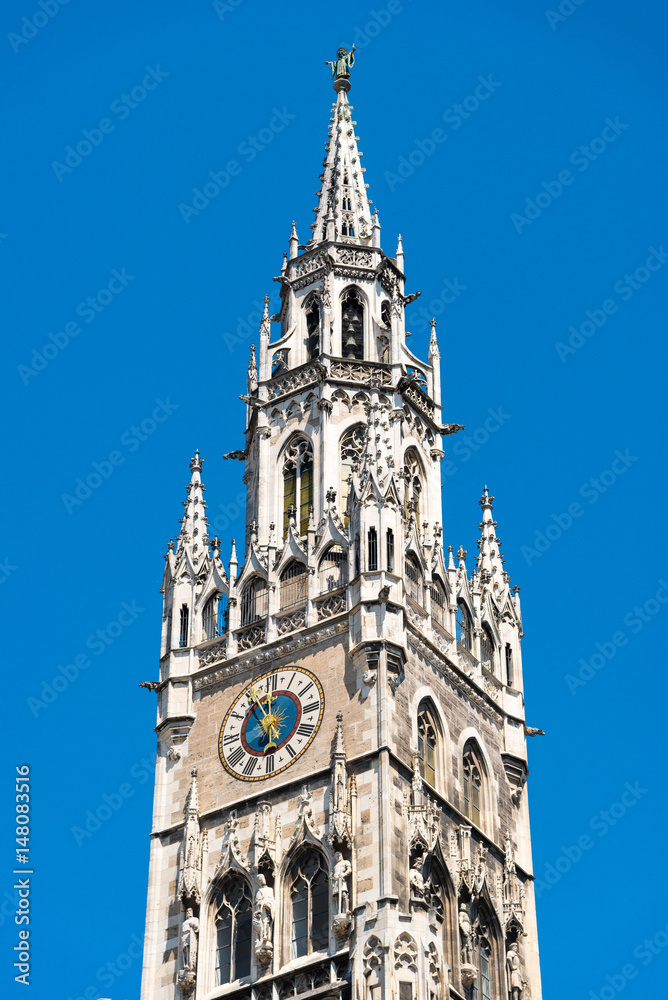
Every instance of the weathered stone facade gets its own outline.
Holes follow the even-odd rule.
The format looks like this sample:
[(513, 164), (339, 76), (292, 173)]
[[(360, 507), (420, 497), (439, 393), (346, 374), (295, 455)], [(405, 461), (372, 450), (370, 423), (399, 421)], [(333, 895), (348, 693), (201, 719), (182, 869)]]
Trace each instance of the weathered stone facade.
[[(541, 996), (527, 800), (526, 729), (524, 721), (519, 595), (504, 569), (488, 490), (482, 494), (479, 551), (473, 572), (467, 571), (465, 551), (443, 550), (440, 469), (442, 437), (460, 428), (442, 422), (439, 350), (433, 325), (427, 364), (406, 347), (405, 311), (416, 296), (405, 294), (402, 240), (393, 259), (381, 251), (379, 217), (370, 211), (348, 99), (347, 59), (339, 57), (331, 124), (312, 239), (300, 247), (294, 226), (280, 276), (282, 306), (277, 317), (265, 313), (247, 377), (245, 447), (228, 457), (244, 459), (248, 501), (243, 566), (234, 546), (227, 570), (220, 559), (220, 541), (209, 537), (199, 455), (194, 455), (180, 535), (167, 551), (158, 706), (158, 746), (142, 992), (143, 1000), (232, 996), (250, 1000), (282, 1000), (295, 994), (363, 1000), (518, 999)], [(317, 676), (325, 697), (313, 707), (286, 692), (293, 667)], [(222, 726), (238, 697), (243, 722), (225, 738)], [(263, 728), (264, 751), (246, 740), (251, 723)], [(281, 703), (298, 712), (289, 741)]]

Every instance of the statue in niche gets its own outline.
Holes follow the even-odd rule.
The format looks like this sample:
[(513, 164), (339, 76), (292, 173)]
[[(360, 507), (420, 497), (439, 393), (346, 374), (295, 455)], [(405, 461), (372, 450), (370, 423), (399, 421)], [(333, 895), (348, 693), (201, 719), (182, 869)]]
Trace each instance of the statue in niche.
[(199, 922), (198, 918), (194, 916), (192, 908), (188, 908), (182, 925), (181, 934), (181, 966), (183, 970), (189, 970), (194, 972), (196, 968), (199, 926)]
[(260, 940), (264, 942), (270, 941), (272, 937), (275, 907), (274, 891), (266, 882), (266, 877), (261, 873), (257, 877), (258, 888), (255, 895), (253, 920)]
[(354, 58), (355, 46), (354, 43), (350, 52), (342, 47), (337, 52), (337, 57), (335, 61), (326, 61), (327, 65), (331, 66), (333, 79), (341, 77), (349, 78), (350, 74), (350, 69), (354, 63)]
[(349, 910), (349, 891), (347, 878), (352, 872), (352, 867), (349, 861), (344, 858), (341, 852), (336, 852), (335, 857), (335, 863), (333, 871), (333, 893), (337, 901), (337, 914), (346, 914)]
[(511, 1000), (521, 1000), (524, 983), (521, 973), (517, 944), (514, 942), (509, 945), (506, 957), (507, 975)]
[(422, 870), (424, 858), (423, 855), (417, 855), (410, 870), (409, 878), (411, 891), (411, 898), (417, 901), (424, 901), (425, 891), (425, 885)]
[(471, 925), (467, 905), (461, 902), (459, 912), (459, 927), (461, 939), (461, 950), (462, 962), (466, 963), (470, 963), (471, 949)]

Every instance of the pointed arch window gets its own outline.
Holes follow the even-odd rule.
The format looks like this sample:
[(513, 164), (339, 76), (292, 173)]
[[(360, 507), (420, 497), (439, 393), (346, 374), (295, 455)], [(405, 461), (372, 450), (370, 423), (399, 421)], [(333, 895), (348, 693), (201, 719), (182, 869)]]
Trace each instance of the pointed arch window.
[(341, 438), (340, 451), (341, 473), (341, 512), (345, 527), (348, 523), (347, 503), (350, 490), (349, 477), (359, 469), (364, 447), (364, 425), (358, 424), (349, 429)]
[(249, 625), (256, 621), (266, 618), (268, 603), (267, 597), (268, 593), (266, 581), (259, 577), (253, 577), (243, 589), (241, 597), (241, 626)]
[(480, 994), (481, 1000), (491, 1000), (491, 979), (490, 975), (491, 953), (489, 946), (485, 940), (481, 940), (480, 945), (480, 963), (479, 967), (480, 979)]
[(471, 620), (468, 612), (462, 601), (458, 602), (456, 618), (456, 639), (464, 648), (470, 651), (472, 643), (472, 635)]
[(422, 778), (436, 788), (437, 748), (437, 730), (432, 707), (426, 699), (419, 704), (417, 722), (419, 771)]
[(377, 531), (375, 527), (371, 526), (368, 530), (368, 571), (377, 571), (378, 567), (378, 544)]
[(406, 557), (405, 566), (405, 570), (406, 586), (409, 597), (418, 604), (422, 605), (423, 601), (422, 592), (423, 592), (422, 579), (422, 575), (417, 562), (413, 556), (410, 555)]
[(342, 356), (349, 360), (364, 360), (364, 307), (361, 293), (355, 288), (350, 288), (345, 293), (342, 300), (342, 328), (341, 332), (342, 344)]
[(215, 985), (219, 986), (250, 976), (252, 928), (252, 902), (250, 888), (246, 880), (239, 876), (228, 880), (220, 890), (215, 901), (215, 918), (216, 940), (215, 963)]
[(445, 628), (446, 625), (446, 618), (447, 604), (445, 588), (440, 578), (435, 576), (430, 585), (431, 609), (432, 619)]
[(510, 643), (506, 643), (505, 650), (506, 685), (512, 688), (514, 679), (512, 648)]
[(280, 607), (282, 611), (295, 607), (302, 606), (306, 603), (307, 591), (307, 567), (301, 562), (294, 560), (281, 572), (280, 583)]
[(420, 526), (420, 498), (422, 490), (422, 468), (415, 449), (409, 448), (406, 452), (404, 458), (405, 499), (406, 513), (406, 517), (410, 516), (410, 505), (412, 500), (416, 523)]
[(189, 639), (189, 609), (186, 603), (181, 605), (180, 614), (179, 648), (187, 647)]
[(327, 550), (320, 561), (319, 568), (319, 592), (327, 592), (335, 590), (346, 585), (348, 572), (347, 567), (347, 557), (341, 545), (331, 545)]
[(463, 759), (464, 813), (472, 822), (481, 827), (482, 798), (483, 788), (483, 774), (477, 749), (474, 741), (468, 741), (464, 748)]
[(293, 865), (290, 874), (289, 890), (292, 913), (292, 927), (291, 931), (292, 959), (328, 949), (329, 941), (329, 877), (324, 858), (317, 852), (313, 851), (301, 855)]
[(386, 532), (386, 568), (388, 573), (394, 573), (394, 531), (389, 527)]
[(203, 609), (202, 620), (203, 641), (223, 635), (227, 630), (227, 600), (226, 596), (220, 593), (214, 593), (207, 601)]
[(481, 663), (489, 672), (494, 673), (494, 645), (492, 637), (488, 627), (483, 624), (481, 638)]
[(300, 536), (307, 534), (310, 509), (313, 505), (313, 457), (311, 443), (304, 439), (297, 439), (288, 446), (284, 455), (283, 472), (283, 532), (286, 537), (290, 519), (290, 512), (293, 511)]
[(320, 308), (319, 304), (316, 300), (312, 300), (308, 306), (306, 312), (307, 344), (307, 357), (309, 361), (317, 358), (320, 354)]

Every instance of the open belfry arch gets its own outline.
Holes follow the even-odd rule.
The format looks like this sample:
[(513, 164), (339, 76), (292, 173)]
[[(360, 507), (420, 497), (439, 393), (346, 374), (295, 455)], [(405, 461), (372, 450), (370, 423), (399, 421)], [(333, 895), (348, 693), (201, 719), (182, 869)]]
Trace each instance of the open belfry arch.
[(281, 311), (270, 317), (268, 299), (247, 373), (245, 445), (224, 457), (244, 460), (247, 497), (245, 536), (224, 566), (219, 539), (209, 535), (200, 453), (193, 456), (180, 533), (166, 553), (162, 639), (158, 695), (158, 744), (141, 1000), (340, 998), (344, 1000), (539, 1000), (541, 995), (526, 783), (528, 767), (523, 695), (519, 588), (509, 586), (488, 489), (482, 493), (478, 556), (469, 571), (464, 549), (444, 548), (440, 470), (443, 437), (461, 428), (444, 420), (438, 343), (433, 322), (426, 362), (406, 347), (406, 309), (419, 293), (406, 292), (402, 238), (392, 258), (381, 249), (379, 213), (371, 208), (348, 94), (355, 53), (340, 49), (332, 65), (335, 95), (311, 238), (301, 245), (293, 223), (280, 274)]

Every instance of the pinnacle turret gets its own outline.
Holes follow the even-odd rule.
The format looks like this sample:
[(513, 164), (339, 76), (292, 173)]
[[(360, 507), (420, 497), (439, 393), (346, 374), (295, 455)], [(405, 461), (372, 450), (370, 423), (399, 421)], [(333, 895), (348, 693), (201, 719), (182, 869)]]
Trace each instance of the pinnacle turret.
[(208, 551), (209, 540), (206, 513), (206, 503), (203, 497), (204, 487), (201, 480), (201, 475), (203, 462), (198, 450), (190, 460), (191, 479), (187, 487), (187, 499), (183, 501), (184, 515), (180, 522), (181, 526), (178, 542), (177, 557), (187, 552), (191, 559), (194, 568), (198, 568)]
[(494, 496), (490, 495), (486, 485), (479, 503), (482, 509), (482, 521), (478, 524), (481, 531), (481, 537), (477, 543), (479, 551), (476, 564), (476, 571), (482, 584), (502, 585), (504, 581), (504, 574), (503, 561), (500, 551), (500, 540), (496, 534), (497, 522), (493, 520), (492, 512)]

